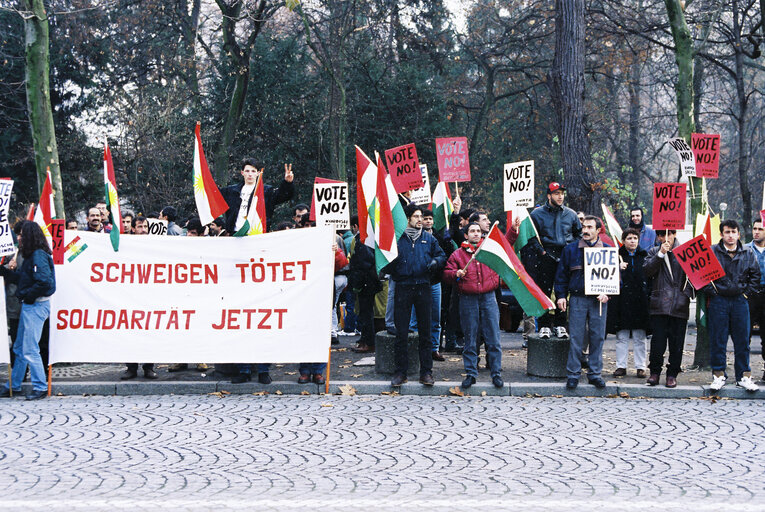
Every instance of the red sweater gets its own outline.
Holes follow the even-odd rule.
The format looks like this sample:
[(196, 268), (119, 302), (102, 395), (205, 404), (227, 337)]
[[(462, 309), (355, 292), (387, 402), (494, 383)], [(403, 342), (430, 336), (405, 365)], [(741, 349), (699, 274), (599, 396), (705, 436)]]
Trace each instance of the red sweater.
[(495, 272), (485, 265), (475, 260), (467, 266), (466, 273), (461, 279), (457, 280), (456, 272), (464, 267), (473, 256), (464, 247), (455, 251), (448, 259), (443, 275), (444, 280), (449, 283), (457, 283), (459, 293), (467, 295), (475, 295), (493, 291), (499, 287), (500, 281), (499, 277)]

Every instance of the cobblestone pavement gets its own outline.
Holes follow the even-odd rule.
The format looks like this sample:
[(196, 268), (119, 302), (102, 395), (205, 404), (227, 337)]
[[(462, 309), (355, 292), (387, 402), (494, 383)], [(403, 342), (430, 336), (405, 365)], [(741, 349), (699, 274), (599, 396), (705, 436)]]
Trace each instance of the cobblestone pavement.
[(765, 429), (762, 405), (754, 401), (584, 399), (580, 398), (454, 398), (386, 396), (339, 397), (247, 396), (173, 396), (58, 398), (37, 402), (0, 400), (0, 510), (86, 510), (159, 509), (188, 510), (288, 510), (320, 507), (327, 510), (437, 510), (571, 510), (577, 507), (626, 511), (658, 507), (664, 510), (763, 510), (765, 493)]

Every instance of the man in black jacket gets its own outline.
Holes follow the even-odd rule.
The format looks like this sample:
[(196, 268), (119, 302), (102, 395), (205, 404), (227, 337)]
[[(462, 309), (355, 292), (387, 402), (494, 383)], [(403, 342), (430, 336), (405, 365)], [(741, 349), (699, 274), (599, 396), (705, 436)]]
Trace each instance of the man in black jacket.
[(706, 286), (703, 291), (709, 295), (708, 315), (711, 361), (714, 379), (709, 388), (718, 392), (726, 383), (726, 349), (729, 334), (734, 344), (735, 361), (734, 366), (737, 385), (751, 392), (756, 392), (758, 388), (751, 378), (749, 338), (750, 322), (747, 295), (758, 291), (760, 284), (760, 272), (757, 260), (751, 249), (743, 246), (740, 241), (740, 229), (736, 220), (728, 219), (720, 224), (721, 242), (713, 246), (713, 252), (725, 271), (725, 275)]

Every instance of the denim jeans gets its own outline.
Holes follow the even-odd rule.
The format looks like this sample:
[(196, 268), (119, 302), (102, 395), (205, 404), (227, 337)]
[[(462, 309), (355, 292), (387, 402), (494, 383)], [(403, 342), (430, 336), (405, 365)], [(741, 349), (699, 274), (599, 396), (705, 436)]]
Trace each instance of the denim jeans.
[(357, 328), (358, 317), (355, 311), (355, 307), (356, 293), (348, 286), (342, 294), (346, 304), (346, 314), (344, 324), (344, 331), (347, 332), (353, 333)]
[(395, 283), (392, 278), (388, 278), (388, 292), (386, 305), (385, 318), (385, 324), (386, 330), (392, 333), (396, 331), (394, 314), (395, 308)]
[(669, 350), (667, 370), (667, 376), (676, 377), (681, 371), (682, 355), (687, 323), (687, 319), (672, 317), (665, 315), (651, 315), (650, 320), (653, 334), (651, 340), (650, 349), (649, 368), (650, 374), (661, 374), (664, 361), (664, 352)]
[[(431, 285), (431, 331), (432, 351), (435, 352), (440, 350), (441, 323), (441, 283), (438, 283)], [(413, 307), (409, 327), (410, 331), (418, 330), (417, 324), (416, 313)]]
[[(252, 374), (252, 364), (246, 363), (248, 364), (237, 364), (238, 369), (240, 374)], [(270, 363), (261, 363), (259, 364), (255, 364), (256, 369), (257, 373), (269, 373), (270, 367)]]
[(30, 370), (32, 386), (34, 391), (47, 391), (47, 380), (39, 349), (39, 342), (44, 324), (50, 313), (50, 301), (42, 301), (30, 305), (23, 302), (22, 306), (19, 327), (13, 349), (15, 354), (14, 365), (12, 371), (12, 389), (19, 392), (28, 366)]
[(326, 361), (322, 363), (300, 363), (299, 368), (299, 372), (301, 375), (318, 374), (323, 374), (327, 365)]
[(588, 379), (600, 377), (602, 370), (602, 352), (606, 329), (607, 303), (601, 305), (595, 296), (580, 296), (572, 295), (569, 299), (568, 307), (569, 313), (569, 323), (570, 347), (567, 364), (567, 374), (569, 378), (579, 378), (581, 371), (581, 357), (585, 344), (585, 334), (589, 335)]
[(463, 352), (463, 362), (467, 376), (478, 377), (477, 361), (478, 357), (477, 344), (480, 334), (482, 334), (486, 349), (486, 357), (492, 377), (500, 375), (502, 354), (500, 342), (499, 321), (499, 310), (494, 291), (476, 295), (460, 295), (460, 313), (465, 342)]
[(725, 371), (727, 366), (726, 359), (727, 345), (729, 334), (733, 341), (735, 358), (734, 368), (736, 381), (740, 381), (744, 372), (751, 372), (749, 362), (750, 354), (749, 341), (750, 327), (749, 308), (747, 300), (743, 295), (733, 297), (711, 296), (707, 312), (710, 343), (711, 366), (713, 371)]
[(408, 329), (412, 307), (414, 306), (418, 320), (420, 375), (432, 373), (432, 344), (430, 339), (431, 289), (429, 284), (406, 285), (398, 283), (395, 287), (394, 317), (396, 330), (395, 355), (396, 372), (407, 376), (408, 370)]

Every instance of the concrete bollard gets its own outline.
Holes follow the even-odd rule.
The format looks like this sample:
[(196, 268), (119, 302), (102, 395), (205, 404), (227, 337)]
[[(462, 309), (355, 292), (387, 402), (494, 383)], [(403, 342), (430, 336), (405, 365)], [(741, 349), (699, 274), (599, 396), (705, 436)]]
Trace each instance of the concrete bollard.
[(534, 376), (563, 378), (567, 376), (566, 367), (570, 344), (569, 339), (561, 339), (554, 337), (547, 339), (542, 339), (537, 336), (529, 336), (528, 340), (527, 359), (527, 374)]
[[(394, 352), (395, 342), (395, 336), (390, 334), (386, 331), (378, 331), (375, 337), (375, 373), (391, 375), (395, 372), (395, 356)], [(418, 376), (420, 367), (419, 360), (419, 352), (418, 348), (419, 340), (417, 334), (411, 333), (408, 336), (408, 355), (409, 361), (408, 370), (408, 376)]]

